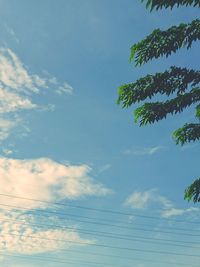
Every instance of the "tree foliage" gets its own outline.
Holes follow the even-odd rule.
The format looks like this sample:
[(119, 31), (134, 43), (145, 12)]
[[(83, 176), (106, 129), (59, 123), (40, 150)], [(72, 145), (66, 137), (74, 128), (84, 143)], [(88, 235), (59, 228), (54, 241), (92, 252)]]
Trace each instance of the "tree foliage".
[(200, 178), (198, 179), (196, 179), (185, 191), (185, 199), (190, 200), (194, 199), (192, 200), (195, 202), (200, 202), (200, 193), (199, 195), (200, 189)]
[[(124, 109), (143, 101), (142, 105), (135, 109), (134, 114), (135, 118), (135, 122), (139, 122), (140, 126), (153, 123), (166, 118), (170, 114), (174, 115), (183, 112), (184, 109), (196, 104), (195, 123), (187, 123), (180, 128), (173, 132), (173, 136), (177, 144), (183, 145), (190, 142), (200, 140), (200, 70), (195, 70), (173, 66), (164, 72), (145, 76), (132, 83), (121, 85), (118, 89), (118, 104), (121, 104)], [(177, 26), (173, 26), (164, 31), (157, 29), (141, 41), (131, 46), (130, 61), (134, 61), (136, 66), (141, 66), (149, 61), (163, 56), (167, 57), (181, 48), (189, 49), (195, 41), (200, 40), (200, 20), (197, 19), (187, 24), (182, 23)], [(164, 8), (172, 8), (181, 6), (187, 6), (200, 7), (200, 0), (148, 0), (146, 4), (147, 8), (158, 10)], [(185, 199), (200, 203), (200, 178), (192, 183), (185, 191)], [(164, 95), (168, 98), (164, 101), (151, 101), (152, 97)]]
[[(151, 12), (154, 9), (158, 10), (164, 8), (171, 8), (171, 9), (176, 6), (178, 7), (182, 5), (183, 6), (189, 6), (200, 7), (200, 1), (198, 0), (167, 0), (169, 1), (163, 0), (148, 0), (146, 6), (148, 8), (150, 7)], [(142, 0), (143, 3), (146, 0)]]
[(150, 60), (154, 58), (158, 58), (165, 55), (167, 57), (173, 53), (174, 53), (179, 49), (183, 47), (190, 48), (193, 42), (200, 39), (200, 19), (197, 19), (188, 24), (181, 23), (179, 26), (173, 26), (163, 32), (159, 29), (154, 30), (150, 35), (140, 42), (132, 46), (131, 49), (130, 61), (134, 59), (137, 66), (146, 63)]
[[(200, 1), (198, 0), (167, 0), (169, 1), (163, 0), (148, 0), (146, 6), (148, 8), (150, 7), (151, 12), (154, 9), (158, 10), (164, 8), (171, 8), (171, 9), (176, 6), (178, 7), (181, 6), (189, 6), (200, 7)], [(142, 0), (143, 3), (146, 0)]]

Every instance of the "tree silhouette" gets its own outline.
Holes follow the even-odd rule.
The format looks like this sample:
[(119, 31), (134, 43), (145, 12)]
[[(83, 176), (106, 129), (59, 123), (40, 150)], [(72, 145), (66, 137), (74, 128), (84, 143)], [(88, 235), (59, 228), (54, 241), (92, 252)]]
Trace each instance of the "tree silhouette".
[[(127, 108), (137, 103), (146, 101), (139, 107), (134, 110), (135, 122), (139, 122), (140, 126), (153, 123), (166, 118), (168, 114), (175, 114), (180, 113), (191, 105), (196, 104), (195, 123), (190, 122), (184, 125), (180, 128), (173, 132), (173, 136), (177, 144), (182, 145), (189, 142), (200, 140), (200, 89), (199, 85), (200, 81), (200, 71), (180, 67), (172, 66), (164, 72), (146, 76), (139, 79), (132, 83), (121, 85), (118, 90), (118, 104), (121, 104), (123, 108)], [(149, 61), (163, 56), (167, 57), (174, 53), (178, 50), (182, 48), (190, 49), (192, 45), (195, 41), (200, 40), (200, 20), (196, 19), (187, 24), (183, 23), (177, 26), (173, 26), (164, 31), (156, 29), (144, 39), (131, 47), (130, 61), (134, 61), (136, 66), (141, 66)], [(164, 8), (171, 8), (182, 6), (187, 6), (200, 7), (200, 0), (148, 0), (146, 5), (151, 11), (155, 9), (158, 10)], [(189, 201), (200, 202), (200, 178), (194, 181), (185, 191), (184, 198)], [(165, 95), (168, 100), (153, 102), (150, 100), (158, 94)], [(150, 99), (147, 103), (146, 99)]]

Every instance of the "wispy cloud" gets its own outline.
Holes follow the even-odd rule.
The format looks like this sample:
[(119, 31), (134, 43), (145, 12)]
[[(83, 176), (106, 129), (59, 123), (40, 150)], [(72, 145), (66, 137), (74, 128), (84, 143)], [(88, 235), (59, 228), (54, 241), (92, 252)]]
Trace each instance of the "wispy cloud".
[(100, 166), (99, 173), (99, 174), (104, 172), (111, 168), (111, 164), (107, 164), (103, 165), (101, 168)]
[[(23, 214), (17, 215), (13, 213), (7, 213), (3, 211), (0, 211), (0, 226), (1, 230), (0, 243), (0, 251), (8, 252), (12, 252), (22, 254), (35, 254), (49, 252), (54, 251), (65, 248), (66, 249), (72, 246), (77, 246), (94, 243), (95, 241), (81, 238), (79, 234), (76, 229), (72, 230), (60, 229), (56, 229), (52, 227), (40, 229), (34, 223), (34, 219), (31, 215)], [(64, 240), (65, 242), (61, 241)]]
[(56, 91), (56, 92), (61, 95), (64, 94), (72, 94), (73, 93), (73, 89), (72, 86), (71, 86), (65, 82), (63, 85), (58, 86), (58, 87)]
[(138, 209), (145, 209), (154, 198), (155, 189), (153, 189), (151, 190), (142, 192), (136, 191), (131, 194), (126, 200), (124, 203), (125, 206), (130, 206), (131, 208)]
[(183, 209), (175, 207), (174, 203), (166, 197), (159, 194), (157, 189), (149, 189), (151, 190), (143, 191), (135, 191), (125, 200), (124, 205), (130, 207), (134, 209), (143, 209), (143, 210), (151, 207), (155, 210), (159, 211), (161, 217), (166, 218), (178, 216), (180, 216), (186, 213), (190, 213), (199, 212), (199, 208), (196, 208), (192, 207)]
[(169, 209), (163, 210), (161, 214), (162, 217), (167, 218), (174, 216), (180, 216), (187, 213), (199, 212), (200, 211), (199, 208), (196, 208), (192, 207), (184, 209), (180, 209), (172, 207)]
[(165, 149), (165, 147), (161, 146), (154, 146), (154, 147), (134, 148), (129, 149), (125, 149), (122, 153), (126, 155), (135, 155), (139, 156), (148, 155), (152, 155), (160, 151)]
[(17, 122), (15, 121), (17, 120), (13, 120), (2, 118), (0, 116), (0, 142), (5, 139), (7, 139), (10, 134), (10, 133), (14, 127), (15, 127)]
[(17, 44), (21, 43), (20, 42), (19, 39), (16, 34), (13, 28), (9, 27), (6, 23), (5, 25), (5, 28), (9, 35), (14, 39)]
[(37, 108), (37, 105), (32, 103), (30, 99), (26, 98), (15, 93), (10, 92), (5, 89), (1, 89), (0, 87), (0, 113), (2, 114), (6, 114), (17, 111), (21, 110), (32, 109)]
[(191, 149), (198, 148), (199, 147), (199, 143), (192, 143), (194, 144), (189, 144), (181, 146), (180, 149), (180, 150), (184, 152), (185, 151), (187, 151)]
[(2, 151), (4, 155), (8, 156), (13, 154), (15, 152), (13, 151), (15, 150), (6, 148), (4, 149), (3, 147)]
[(39, 94), (43, 92), (47, 92), (48, 88), (54, 88), (53, 92), (60, 94), (72, 94), (73, 89), (67, 82), (61, 83), (55, 78), (49, 75), (44, 75), (32, 74), (28, 69), (11, 49), (7, 48), (0, 48), (0, 117), (1, 123), (3, 127), (0, 126), (1, 129), (0, 134), (0, 141), (9, 137), (10, 132), (23, 121), (21, 120), (16, 120), (16, 115), (19, 111), (28, 110), (39, 109), (44, 111), (47, 110), (53, 110), (54, 105), (50, 104), (45, 107), (40, 107), (37, 103), (33, 103), (32, 98), (32, 94)]
[(30, 73), (28, 69), (11, 49), (7, 48), (0, 48), (0, 83), (3, 87), (12, 90), (10, 91), (22, 92), (26, 94), (35, 93), (39, 93), (41, 89), (48, 88), (54, 85), (55, 91), (65, 93), (70, 93), (74, 90), (67, 82), (61, 83), (54, 77), (48, 75), (44, 76), (39, 75)]
[(13, 91), (26, 93), (31, 92), (39, 92), (38, 86), (39, 87), (45, 87), (46, 83), (44, 79), (43, 79), (37, 75), (31, 75), (26, 68), (13, 51), (7, 48), (1, 48), (0, 51), (0, 82), (2, 86)]

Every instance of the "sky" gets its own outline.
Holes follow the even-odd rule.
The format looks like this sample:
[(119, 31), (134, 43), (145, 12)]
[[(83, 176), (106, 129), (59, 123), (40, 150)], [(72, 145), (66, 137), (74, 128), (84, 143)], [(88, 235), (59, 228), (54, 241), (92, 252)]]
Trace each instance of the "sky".
[(155, 28), (166, 29), (171, 26), (190, 21), (198, 17), (198, 10), (194, 8), (181, 8), (150, 13), (140, 1), (124, 0), (19, 0), (0, 0), (0, 143), (0, 263), (2, 267), (35, 267), (43, 263), (46, 267), (70, 266), (118, 266), (122, 267), (185, 266), (198, 266), (200, 245), (199, 241), (200, 231), (199, 205), (186, 202), (183, 198), (184, 189), (199, 175), (199, 144), (193, 143), (181, 147), (176, 145), (171, 133), (185, 123), (195, 120), (193, 107), (182, 114), (172, 117), (153, 125), (141, 127), (134, 123), (133, 113), (134, 107), (126, 110), (117, 105), (117, 88), (122, 84), (132, 82), (147, 74), (163, 71), (173, 65), (197, 69), (199, 64), (197, 42), (189, 52), (183, 49), (168, 58), (160, 58), (137, 68), (129, 62), (130, 47), (152, 32)]

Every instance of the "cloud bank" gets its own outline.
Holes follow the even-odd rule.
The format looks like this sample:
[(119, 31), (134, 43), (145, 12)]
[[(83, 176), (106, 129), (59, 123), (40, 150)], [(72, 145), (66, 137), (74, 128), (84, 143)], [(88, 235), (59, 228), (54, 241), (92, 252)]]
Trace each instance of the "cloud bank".
[[(111, 190), (105, 187), (104, 185), (97, 182), (90, 176), (90, 167), (86, 165), (65, 165), (54, 161), (48, 158), (33, 159), (25, 160), (14, 159), (3, 157), (0, 160), (0, 202), (0, 250), (9, 252), (13, 252), (25, 254), (31, 254), (49, 252), (75, 245), (82, 245), (95, 241), (81, 238), (75, 227), (70, 225), (74, 230), (68, 230), (65, 228), (57, 229), (47, 226), (44, 230), (39, 227), (34, 227), (33, 223), (41, 222), (37, 214), (28, 212), (37, 209), (51, 209), (54, 205), (46, 202), (56, 202), (64, 200), (75, 200), (87, 196), (104, 196), (111, 193)], [(48, 216), (44, 218), (45, 224), (57, 223), (63, 226), (63, 222), (58, 217), (52, 218)], [(45, 202), (27, 200), (32, 198), (33, 199), (44, 201)], [(4, 195), (18, 196), (22, 198), (9, 197)], [(59, 241), (59, 240), (74, 241), (69, 243)], [(66, 222), (64, 226), (69, 226), (69, 222)]]
[(56, 251), (64, 248), (66, 249), (72, 246), (92, 244), (94, 241), (81, 238), (79, 234), (76, 229), (72, 230), (59, 229), (51, 228), (42, 229), (37, 227), (38, 226), (34, 227), (32, 222), (29, 222), (31, 218), (30, 215), (20, 214), (22, 215), (17, 215), (13, 213), (8, 213), (1, 211), (0, 216), (0, 229), (1, 233), (0, 238), (0, 251), (3, 252), (16, 253), (29, 255), (30, 254), (36, 254)]
[(160, 195), (156, 189), (149, 189), (151, 190), (143, 191), (135, 191), (125, 200), (124, 205), (136, 209), (144, 210), (149, 208), (153, 208), (155, 210), (160, 211), (160, 216), (164, 218), (168, 218), (178, 216), (180, 216), (187, 213), (199, 212), (199, 208), (195, 208), (193, 207), (182, 209), (180, 208), (176, 208), (173, 202), (164, 196)]
[[(47, 158), (24, 160), (14, 159), (2, 157), (0, 160), (0, 193), (14, 195), (27, 198), (39, 199), (43, 201), (48, 201), (52, 202), (56, 200), (71, 199), (77, 199), (86, 196), (103, 196), (111, 193), (111, 190), (99, 183), (95, 182), (93, 178), (89, 176), (90, 168), (86, 165), (72, 166), (70, 165), (66, 166)], [(9, 198), (9, 204), (13, 205), (17, 205), (33, 208), (41, 207), (44, 203), (37, 202), (14, 198)], [(0, 196), (0, 203), (5, 204), (8, 202), (8, 198)]]

